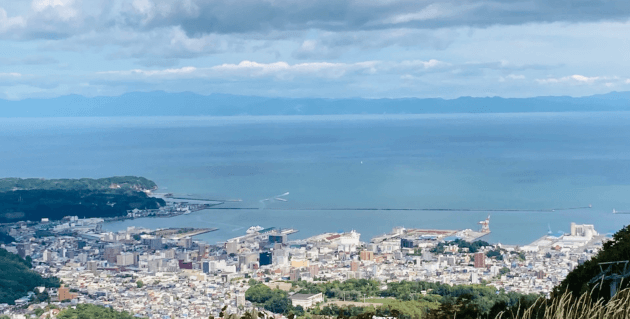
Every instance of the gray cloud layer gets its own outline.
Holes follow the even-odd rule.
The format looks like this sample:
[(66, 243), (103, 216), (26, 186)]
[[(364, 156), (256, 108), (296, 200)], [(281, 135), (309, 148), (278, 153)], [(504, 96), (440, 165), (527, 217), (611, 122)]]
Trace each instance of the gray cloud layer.
[(241, 0), (237, 1), (227, 0), (205, 1), (198, 0), (178, 1), (154, 0), (156, 1), (136, 1), (134, 6), (135, 14), (130, 12), (128, 22), (147, 28), (175, 25), (180, 25), (190, 35), (209, 33), (241, 33), (316, 29), (330, 31), (367, 30), (371, 29), (408, 28), (427, 29), (464, 26), (483, 27), (499, 24), (510, 25), (534, 22), (586, 22), (604, 20), (626, 20), (630, 15), (630, 2), (619, 0), (549, 0), (515, 1), (462, 0), (430, 1), (407, 0), (395, 1), (382, 0), (370, 1), (344, 1), (330, 0), (308, 1), (279, 0), (265, 1)]
[(149, 31), (166, 27), (180, 26), (189, 37), (197, 37), (207, 34), (254, 34), (251, 36), (264, 38), (276, 32), (283, 33), (316, 29), (335, 32), (400, 28), (415, 29), (432, 29), (450, 27), (485, 27), (495, 25), (514, 25), (535, 22), (588, 22), (605, 20), (624, 21), (630, 17), (630, 2), (623, 0), (532, 0), (528, 1), (450, 0), (398, 0), (349, 1), (329, 0), (305, 1), (283, 0), (211, 0), (127, 0), (101, 1), (59, 0), (55, 1), (35, 0), (26, 12), (0, 12), (0, 32), (6, 37), (57, 39), (80, 33), (115, 28)]

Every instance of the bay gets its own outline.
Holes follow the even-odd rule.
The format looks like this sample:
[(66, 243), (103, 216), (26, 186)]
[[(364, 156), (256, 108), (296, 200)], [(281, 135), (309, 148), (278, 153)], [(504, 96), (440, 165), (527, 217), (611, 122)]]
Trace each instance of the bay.
[[(491, 233), (485, 240), (510, 244), (526, 244), (548, 232), (568, 231), (570, 222), (594, 224), (597, 230), (604, 233), (614, 232), (630, 222), (630, 215), (612, 215), (611, 210), (630, 210), (630, 112), (592, 112), (587, 113), (468, 114), (363, 116), (197, 117), (148, 117), (21, 119), (0, 118), (0, 172), (1, 176), (59, 178), (102, 177), (117, 175), (141, 175), (156, 181), (163, 191), (219, 199), (239, 199), (243, 201), (225, 205), (245, 210), (213, 209), (173, 218), (146, 218), (106, 224), (105, 228), (114, 231), (134, 225), (152, 228), (185, 226), (218, 227), (219, 231), (202, 235), (197, 238), (211, 242), (221, 241), (243, 234), (248, 227), (254, 225), (298, 228), (293, 238), (303, 238), (323, 232), (355, 229), (362, 234), (362, 241), (388, 231), (395, 226), (414, 228), (476, 229), (478, 221), (491, 214)], [(289, 191), (288, 202), (273, 202), (262, 205), (260, 200)], [(454, 209), (412, 211), (360, 210), (356, 208)]]

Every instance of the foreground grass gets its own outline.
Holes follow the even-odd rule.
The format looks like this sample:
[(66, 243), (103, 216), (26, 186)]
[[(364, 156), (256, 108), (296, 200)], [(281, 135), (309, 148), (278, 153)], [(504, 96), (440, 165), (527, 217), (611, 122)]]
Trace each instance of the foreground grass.
[(515, 314), (507, 312), (501, 314), (496, 318), (537, 319), (624, 319), (630, 318), (630, 289), (625, 289), (621, 291), (607, 303), (602, 299), (596, 302), (592, 302), (592, 292), (583, 294), (578, 298), (573, 297), (571, 293), (568, 292), (561, 296), (550, 300), (541, 298), (531, 307), (522, 311), (518, 310)]

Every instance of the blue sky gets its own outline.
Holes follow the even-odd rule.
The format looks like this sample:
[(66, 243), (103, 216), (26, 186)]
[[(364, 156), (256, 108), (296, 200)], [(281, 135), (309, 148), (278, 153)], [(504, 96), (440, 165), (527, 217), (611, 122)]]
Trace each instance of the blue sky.
[(548, 95), (579, 96), (630, 90), (630, 0), (460, 0), (368, 1), (314, 0), (310, 1), (280, 0), (253, 1), (249, 0), (44, 0), (22, 1), (0, 0), (0, 99), (18, 99), (78, 94), (87, 96), (118, 95), (128, 92), (162, 90), (173, 92), (189, 91), (203, 94), (220, 93), (291, 97), (362, 97), (366, 98), (490, 96), (521, 97)]

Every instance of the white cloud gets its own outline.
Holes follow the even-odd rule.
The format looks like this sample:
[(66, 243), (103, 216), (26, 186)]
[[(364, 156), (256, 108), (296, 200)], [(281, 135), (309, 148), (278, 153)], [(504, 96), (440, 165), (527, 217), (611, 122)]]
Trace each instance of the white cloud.
[(395, 24), (406, 23), (412, 21), (420, 21), (434, 19), (446, 15), (443, 9), (438, 5), (436, 4), (432, 4), (428, 6), (417, 12), (396, 15), (392, 17), (383, 20), (383, 23), (388, 24)]
[(347, 63), (336, 63), (322, 62), (291, 64), (283, 61), (268, 63), (262, 63), (246, 60), (236, 64), (223, 64), (205, 68), (198, 68), (190, 66), (181, 68), (175, 68), (152, 70), (134, 69), (130, 70), (110, 71), (97, 72), (96, 76), (114, 77), (118, 79), (190, 79), (194, 78), (221, 79), (253, 78), (270, 77), (282, 80), (290, 80), (297, 77), (307, 77), (326, 78), (330, 79), (339, 78), (349, 73), (356, 72), (362, 72), (365, 74), (372, 74), (376, 72), (377, 61), (369, 61), (346, 64)]
[(451, 64), (445, 62), (434, 59), (431, 59), (427, 61), (417, 60), (409, 60), (403, 61), (399, 63), (399, 67), (406, 68), (417, 68), (419, 67), (423, 69), (429, 69), (448, 66)]
[(0, 77), (20, 77), (23, 75), (19, 73), (11, 72), (13, 73), (0, 73)]
[(611, 77), (604, 77), (598, 76), (590, 77), (577, 74), (575, 75), (568, 76), (557, 78), (551, 77), (544, 79), (536, 79), (536, 82), (543, 84), (568, 83), (577, 84), (592, 84), (598, 81), (611, 79)]
[(4, 33), (14, 28), (19, 27), (23, 27), (27, 24), (26, 23), (24, 18), (20, 16), (12, 17), (8, 17), (6, 10), (4, 8), (0, 7), (0, 33)]
[(76, 2), (75, 0), (33, 0), (31, 7), (33, 11), (39, 13), (43, 12), (50, 11), (54, 12), (59, 19), (66, 21), (77, 17), (79, 13), (77, 8), (75, 8)]
[(499, 82), (505, 82), (509, 80), (524, 80), (526, 77), (524, 75), (516, 74), (510, 74), (508, 75), (499, 77)]
[(212, 67), (212, 70), (224, 75), (231, 76), (245, 76), (250, 77), (273, 76), (280, 78), (287, 79), (297, 76), (310, 76), (334, 78), (340, 77), (351, 71), (356, 71), (363, 70), (369, 73), (375, 72), (376, 61), (367, 61), (348, 64), (344, 63), (316, 62), (295, 64), (291, 65), (286, 62), (261, 63), (250, 61), (243, 61), (238, 64), (224, 64)]
[(186, 67), (178, 68), (172, 68), (160, 70), (147, 70), (137, 69), (122, 71), (109, 71), (97, 72), (97, 74), (109, 74), (113, 75), (134, 76), (154, 77), (158, 77), (184, 75), (189, 75), (193, 73), (198, 70), (197, 68), (190, 66)]

